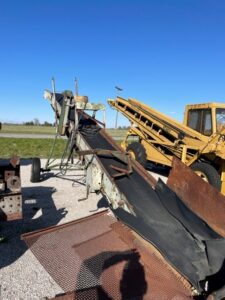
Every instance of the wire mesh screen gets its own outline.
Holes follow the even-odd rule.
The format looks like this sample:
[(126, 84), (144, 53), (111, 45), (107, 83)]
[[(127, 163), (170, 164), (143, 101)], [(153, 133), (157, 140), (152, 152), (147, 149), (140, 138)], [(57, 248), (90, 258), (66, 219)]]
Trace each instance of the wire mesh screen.
[(81, 300), (114, 299), (125, 299), (176, 300), (191, 299), (191, 290), (190, 285), (163, 260), (159, 253), (150, 245), (137, 236), (123, 224), (119, 222), (107, 212), (102, 212), (86, 218), (63, 225), (33, 233), (24, 235), (23, 237), (33, 253), (55, 281), (59, 284), (66, 294), (56, 299), (77, 299)]

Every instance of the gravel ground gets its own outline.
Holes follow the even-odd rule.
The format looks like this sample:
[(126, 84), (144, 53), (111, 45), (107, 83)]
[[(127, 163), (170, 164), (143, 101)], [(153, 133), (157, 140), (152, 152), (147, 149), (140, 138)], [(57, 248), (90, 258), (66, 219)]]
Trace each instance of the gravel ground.
[[(7, 237), (6, 242), (0, 244), (0, 300), (15, 300), (19, 299), (24, 300), (43, 299), (46, 297), (51, 297), (63, 292), (62, 290), (41, 265), (26, 246), (24, 242), (20, 240), (20, 235), (23, 233), (74, 220), (92, 214), (105, 208), (106, 202), (101, 195), (90, 194), (88, 199), (83, 201), (78, 201), (86, 196), (84, 171), (69, 171), (66, 176), (51, 176), (57, 173), (49, 173), (44, 180), (38, 183), (30, 183), (30, 170), (31, 166), (29, 161), (22, 161), (21, 172), (24, 216), (23, 220), (0, 223), (0, 235)], [(160, 176), (165, 181), (166, 177)], [(153, 173), (153, 176), (160, 177)], [(41, 164), (44, 165), (44, 160)]]

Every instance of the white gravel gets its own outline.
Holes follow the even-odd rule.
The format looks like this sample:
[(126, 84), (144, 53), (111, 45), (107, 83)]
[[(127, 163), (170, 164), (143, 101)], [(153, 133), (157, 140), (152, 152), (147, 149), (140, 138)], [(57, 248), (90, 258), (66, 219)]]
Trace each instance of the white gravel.
[[(20, 240), (20, 235), (26, 232), (74, 220), (94, 213), (104, 209), (105, 201), (101, 195), (90, 194), (87, 200), (79, 201), (79, 199), (84, 198), (86, 194), (84, 171), (69, 171), (65, 177), (53, 177), (50, 173), (45, 180), (38, 183), (30, 183), (30, 163), (25, 160), (21, 167), (22, 190), (24, 206), (23, 207), (24, 216), (23, 220), (0, 223), (0, 235), (7, 236), (7, 241), (0, 244), (0, 300), (15, 300), (19, 299), (24, 300), (43, 299), (46, 297), (53, 297), (57, 294), (64, 292), (45, 270), (26, 246), (24, 242)], [(165, 181), (166, 177), (160, 176)], [(44, 160), (41, 164), (44, 165)]]

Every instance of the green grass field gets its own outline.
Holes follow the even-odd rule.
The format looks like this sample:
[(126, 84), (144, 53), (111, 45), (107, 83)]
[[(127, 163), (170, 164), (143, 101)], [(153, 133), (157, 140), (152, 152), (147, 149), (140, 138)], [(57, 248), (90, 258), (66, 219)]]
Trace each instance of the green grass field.
[[(0, 132), (4, 133), (8, 133), (29, 134), (53, 134), (57, 131), (56, 130), (54, 127), (46, 126), (28, 126), (24, 125), (8, 124), (3, 124)], [(125, 135), (127, 131), (128, 130), (118, 129), (106, 129), (106, 130), (111, 136), (115, 137), (119, 137), (123, 138)]]
[[(37, 157), (43, 158), (47, 158), (51, 149), (51, 146), (53, 142), (53, 139), (29, 138), (10, 138), (0, 137), (0, 158), (8, 158), (13, 155), (17, 155), (22, 158)], [(1, 133), (27, 134), (55, 134), (55, 127), (41, 126), (37, 126), (13, 125), (4, 125), (3, 123)], [(116, 142), (119, 143), (121, 142), (126, 133), (126, 130), (112, 129), (107, 129), (107, 131), (112, 137), (116, 137)], [(66, 140), (62, 139), (58, 139), (56, 144), (55, 153), (54, 157), (60, 158), (66, 145)]]
[(54, 127), (46, 126), (34, 126), (18, 125), (12, 124), (8, 125), (2, 124), (2, 128), (0, 132), (5, 133), (16, 133), (27, 134), (25, 133), (34, 134), (53, 134), (55, 133), (55, 129)]
[[(36, 139), (28, 138), (30, 139), (22, 138), (0, 138), (0, 157), (3, 158), (8, 158), (12, 156), (13, 155), (17, 155), (23, 158), (38, 157), (43, 158), (47, 158), (50, 152), (53, 139)], [(54, 155), (55, 158), (61, 157), (61, 156), (66, 145), (66, 140), (60, 139), (58, 141), (57, 139)]]
[[(22, 158), (28, 158), (35, 157), (46, 158), (48, 157), (51, 150), (53, 139), (39, 139), (33, 138), (35, 139), (29, 138), (0, 138), (0, 158), (9, 158), (13, 155), (17, 155), (21, 157)], [(54, 154), (53, 158), (59, 158), (61, 157), (64, 150), (65, 149), (67, 140), (65, 139), (58, 139), (56, 143)], [(120, 144), (122, 140), (116, 140), (117, 143)]]
[(106, 129), (107, 133), (113, 137), (117, 137), (123, 139), (125, 136), (127, 132), (127, 130), (121, 129)]

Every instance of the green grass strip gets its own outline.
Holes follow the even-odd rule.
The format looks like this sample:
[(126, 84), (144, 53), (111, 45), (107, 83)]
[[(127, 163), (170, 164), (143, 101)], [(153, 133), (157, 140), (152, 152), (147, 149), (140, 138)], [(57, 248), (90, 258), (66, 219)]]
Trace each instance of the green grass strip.
[[(47, 158), (50, 152), (51, 146), (53, 142), (53, 139), (36, 139), (28, 138), (30, 139), (22, 138), (0, 138), (0, 157), (3, 158), (8, 158), (12, 156), (13, 155), (17, 155), (21, 157), (21, 158), (38, 157), (43, 158)], [(61, 157), (62, 154), (66, 144), (66, 140), (60, 139), (59, 138), (56, 142), (55, 152), (54, 153), (54, 157), (57, 158)]]

